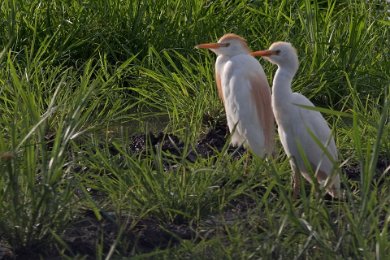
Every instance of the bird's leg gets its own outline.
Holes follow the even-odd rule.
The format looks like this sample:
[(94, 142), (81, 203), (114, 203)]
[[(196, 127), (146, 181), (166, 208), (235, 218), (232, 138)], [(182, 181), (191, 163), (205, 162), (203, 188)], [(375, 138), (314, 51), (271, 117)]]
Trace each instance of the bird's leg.
[(300, 191), (300, 178), (299, 173), (300, 175), (299, 171), (295, 171), (294, 169), (293, 176), (293, 198), (296, 199), (298, 198)]
[(293, 199), (297, 199), (300, 192), (300, 172), (298, 168), (294, 162), (296, 160), (293, 158), (291, 158), (290, 163), (292, 171), (292, 179), (293, 195)]
[(246, 152), (246, 156), (244, 164), (244, 176), (247, 176), (249, 173), (248, 166), (250, 158), (250, 154), (247, 150)]

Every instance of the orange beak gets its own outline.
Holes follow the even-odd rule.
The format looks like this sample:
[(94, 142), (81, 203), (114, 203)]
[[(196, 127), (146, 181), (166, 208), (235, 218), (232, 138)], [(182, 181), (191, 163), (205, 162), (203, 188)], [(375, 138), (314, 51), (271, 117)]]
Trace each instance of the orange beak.
[(272, 50), (263, 50), (259, 51), (251, 52), (251, 55), (255, 57), (256, 57), (260, 56), (265, 57), (273, 55), (275, 55), (279, 52)]
[(225, 43), (203, 43), (205, 44), (200, 44), (195, 46), (195, 48), (200, 49), (217, 49), (221, 47), (226, 47), (229, 45)]

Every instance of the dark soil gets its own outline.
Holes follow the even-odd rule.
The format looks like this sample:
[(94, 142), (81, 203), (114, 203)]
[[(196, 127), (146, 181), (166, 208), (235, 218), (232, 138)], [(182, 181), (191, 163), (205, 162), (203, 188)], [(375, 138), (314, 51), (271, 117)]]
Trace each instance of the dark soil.
[[(108, 252), (111, 245), (113, 245), (121, 231), (121, 239), (117, 243), (116, 249), (120, 251), (123, 255), (128, 255), (136, 253), (142, 253), (149, 252), (157, 248), (163, 249), (169, 246), (173, 246), (179, 243), (181, 239), (189, 239), (193, 238), (195, 234), (190, 225), (178, 225), (167, 223), (161, 223), (158, 219), (150, 218), (140, 220), (128, 219), (124, 219), (116, 220), (114, 215), (106, 212), (101, 212), (103, 217), (99, 222), (92, 212), (85, 212), (84, 216), (82, 216), (70, 227), (65, 232), (63, 239), (73, 251), (68, 253), (76, 254), (75, 253), (83, 255), (94, 256), (96, 252), (96, 245), (101, 244), (104, 252)], [(124, 230), (119, 231), (118, 222), (123, 223)], [(126, 244), (121, 243), (121, 241), (126, 241)]]
[[(149, 147), (155, 147), (153, 148), (161, 147), (161, 151), (172, 155), (181, 156), (184, 150), (184, 144), (177, 136), (160, 132), (156, 135), (149, 133), (148, 135), (142, 134), (133, 136), (130, 146), (130, 151), (134, 154), (145, 153)], [(186, 159), (193, 162), (199, 157), (204, 157), (206, 158), (215, 155), (215, 151), (221, 151), (226, 144), (229, 133), (225, 122), (221, 122), (211, 128), (207, 134), (196, 143), (194, 150), (190, 150), (187, 155)], [(237, 158), (241, 157), (245, 150), (245, 149), (241, 147), (239, 148), (229, 147), (228, 152), (232, 153)]]

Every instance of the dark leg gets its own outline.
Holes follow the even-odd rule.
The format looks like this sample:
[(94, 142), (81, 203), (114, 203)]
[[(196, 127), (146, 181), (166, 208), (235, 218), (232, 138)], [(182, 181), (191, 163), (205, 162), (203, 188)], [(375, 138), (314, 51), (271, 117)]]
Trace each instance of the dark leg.
[(294, 171), (293, 176), (293, 198), (296, 199), (298, 198), (300, 191), (300, 178), (299, 174), (301, 173)]
[(250, 159), (250, 154), (247, 150), (246, 152), (246, 156), (244, 164), (244, 176), (247, 176), (249, 173), (248, 166)]
[(291, 158), (290, 161), (290, 163), (292, 171), (292, 180), (293, 194), (293, 198), (296, 199), (298, 198), (300, 191), (300, 172), (298, 168), (294, 162), (294, 158)]

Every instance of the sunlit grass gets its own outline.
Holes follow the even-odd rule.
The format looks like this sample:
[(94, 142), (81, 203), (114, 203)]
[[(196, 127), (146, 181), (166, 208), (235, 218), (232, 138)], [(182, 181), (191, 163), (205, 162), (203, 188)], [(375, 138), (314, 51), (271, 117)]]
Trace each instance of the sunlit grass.
[[(64, 233), (89, 212), (103, 225), (104, 221), (115, 224), (114, 239), (107, 245), (103, 232), (97, 237), (92, 257), (189, 258), (193, 259), (216, 258), (346, 258), (383, 259), (390, 254), (389, 167), (377, 163), (389, 163), (390, 157), (390, 85), (388, 4), (384, 1), (246, 1), (122, 1), (46, 1), (5, 0), (0, 3), (0, 198), (0, 245), (10, 246), (14, 254), (57, 255), (79, 257), (85, 254), (69, 245)], [(224, 118), (222, 103), (218, 100), (214, 80), (214, 55), (194, 49), (196, 43), (214, 41), (229, 31), (244, 36), (253, 50), (267, 48), (274, 40), (290, 41), (297, 48), (301, 64), (292, 89), (306, 95), (317, 105), (331, 125), (340, 153), (344, 200), (328, 201), (307, 184), (299, 200), (292, 200), (289, 163), (279, 143), (275, 158), (267, 160), (252, 158), (245, 169), (248, 154), (239, 159), (233, 157), (227, 146), (208, 157), (203, 157), (195, 151), (197, 142), (212, 128)], [(183, 143), (176, 153), (167, 152), (159, 145), (146, 144), (146, 151), (135, 153), (129, 148), (134, 134), (151, 135), (157, 131), (177, 135)], [(148, 249), (138, 247), (135, 230), (146, 220), (170, 234), (176, 240)], [(170, 224), (192, 231), (187, 239), (171, 232)], [(271, 82), (276, 67), (261, 61)]]

